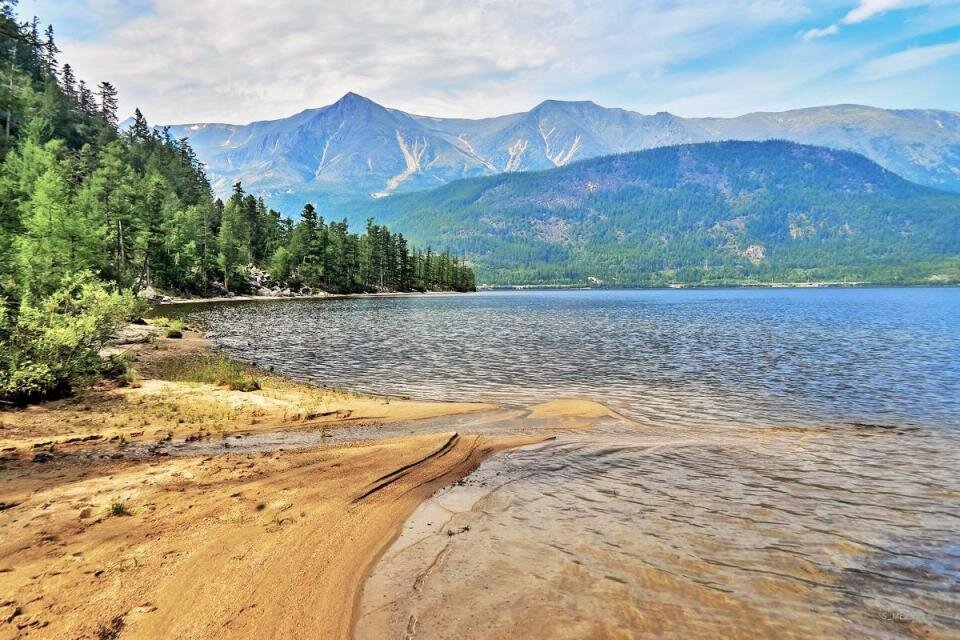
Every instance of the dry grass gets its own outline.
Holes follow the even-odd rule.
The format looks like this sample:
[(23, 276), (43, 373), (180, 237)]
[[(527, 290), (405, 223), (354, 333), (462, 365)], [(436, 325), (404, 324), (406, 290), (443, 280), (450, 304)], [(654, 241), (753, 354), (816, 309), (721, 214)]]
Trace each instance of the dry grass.
[(160, 379), (178, 382), (189, 382), (213, 384), (240, 391), (253, 391), (261, 388), (259, 380), (254, 376), (255, 370), (225, 357), (221, 355), (211, 355), (201, 354), (195, 355), (167, 358), (154, 364), (154, 373)]

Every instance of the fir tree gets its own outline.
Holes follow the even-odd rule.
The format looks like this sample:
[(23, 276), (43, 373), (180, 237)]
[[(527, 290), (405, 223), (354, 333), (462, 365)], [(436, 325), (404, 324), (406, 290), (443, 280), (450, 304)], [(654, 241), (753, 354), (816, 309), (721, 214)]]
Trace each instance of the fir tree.
[(144, 142), (150, 139), (151, 131), (146, 119), (139, 108), (136, 108), (134, 114), (134, 121), (130, 129), (130, 134), (133, 139), (139, 142)]
[(107, 124), (112, 127), (116, 127), (118, 120), (117, 114), (118, 104), (117, 90), (109, 81), (103, 81), (98, 86), (99, 108), (99, 112)]

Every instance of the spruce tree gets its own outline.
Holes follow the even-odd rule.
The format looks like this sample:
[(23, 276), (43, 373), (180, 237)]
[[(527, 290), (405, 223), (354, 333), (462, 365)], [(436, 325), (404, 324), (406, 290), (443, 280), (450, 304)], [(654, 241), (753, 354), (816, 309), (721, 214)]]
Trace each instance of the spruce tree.
[(117, 111), (118, 107), (118, 96), (116, 88), (109, 81), (103, 81), (98, 86), (99, 108), (99, 112), (107, 124), (115, 128), (118, 123)]
[(146, 119), (139, 108), (136, 108), (134, 114), (134, 122), (133, 122), (129, 133), (134, 140), (142, 143), (150, 139), (151, 135), (151, 130)]
[(249, 223), (244, 204), (244, 194), (241, 183), (237, 182), (234, 186), (233, 194), (228, 202), (224, 206), (220, 223), (218, 242), (219, 247), (218, 260), (223, 276), (223, 288), (229, 292), (242, 285), (241, 272), (242, 267), (250, 262), (250, 240)]

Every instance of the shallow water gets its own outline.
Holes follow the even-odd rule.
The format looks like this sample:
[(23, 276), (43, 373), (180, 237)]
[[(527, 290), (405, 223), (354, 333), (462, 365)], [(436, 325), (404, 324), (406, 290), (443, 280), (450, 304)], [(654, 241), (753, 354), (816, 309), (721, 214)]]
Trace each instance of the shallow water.
[[(960, 423), (960, 290), (775, 290), (505, 293), (470, 296), (232, 304), (199, 310), (217, 342), (232, 354), (325, 384), (427, 398), (495, 400), (508, 406), (501, 412), (382, 427), (376, 436), (399, 435), (415, 429), (556, 435), (551, 442), (497, 454), (468, 479), (424, 504), (377, 566), (361, 600), (356, 638), (691, 637), (959, 637), (960, 618), (960, 481), (956, 469)], [(570, 394), (610, 404), (626, 417), (579, 422), (580, 429), (552, 429), (563, 420), (528, 420), (525, 406)], [(370, 437), (369, 433), (343, 432), (337, 439)]]
[(502, 292), (468, 295), (251, 302), (167, 307), (164, 311), (203, 319), (217, 344), (232, 355), (301, 378), (352, 389), (430, 399), (503, 401), (526, 404), (560, 396), (585, 396), (599, 399), (634, 418), (663, 424), (677, 420), (735, 424), (832, 423), (839, 421), (960, 426), (960, 289), (873, 289), (558, 291)]

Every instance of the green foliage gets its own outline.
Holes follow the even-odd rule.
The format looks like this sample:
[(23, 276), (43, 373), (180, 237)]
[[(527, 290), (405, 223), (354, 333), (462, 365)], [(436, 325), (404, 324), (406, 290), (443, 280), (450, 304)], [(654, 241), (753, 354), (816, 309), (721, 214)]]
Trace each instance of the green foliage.
[(98, 352), (111, 333), (135, 312), (136, 302), (129, 293), (121, 293), (97, 280), (89, 271), (65, 276), (56, 290), (45, 298), (26, 297), (15, 307), (4, 303), (0, 323), (0, 401), (19, 404), (41, 397), (68, 393), (102, 368)]
[(459, 181), (430, 192), (392, 196), (369, 206), (371, 210), (417, 239), (441, 239), (469, 256), (486, 282), (495, 284), (554, 283), (586, 284), (591, 275), (613, 285), (720, 284), (751, 282), (849, 280), (883, 283), (956, 282), (956, 257), (960, 250), (960, 197), (909, 183), (857, 154), (776, 141), (759, 143), (729, 142), (669, 147), (584, 161), (549, 171)]
[(172, 328), (166, 331), (165, 336), (171, 339), (179, 339), (183, 338), (183, 334), (181, 330)]
[(111, 503), (110, 510), (110, 516), (127, 516), (131, 514), (125, 502), (121, 501), (115, 501)]
[(189, 356), (178, 358), (168, 358), (158, 364), (156, 373), (162, 379), (175, 381), (214, 384), (245, 392), (259, 389), (260, 385), (252, 369), (219, 355), (212, 356)]
[[(365, 237), (349, 233), (345, 222), (326, 225), (313, 214), (296, 226), (237, 185), (226, 205), (214, 198), (203, 168), (186, 139), (174, 140), (166, 129), (152, 128), (138, 108), (132, 126), (122, 134), (117, 128), (117, 90), (110, 82), (99, 82), (95, 95), (67, 64), (60, 64), (51, 26), (42, 36), (37, 21), (20, 25), (10, 2), (0, 12), (0, 73), (0, 274), (0, 401), (20, 403), (70, 391), (87, 378), (105, 371), (96, 354), (108, 334), (133, 310), (133, 294), (148, 287), (202, 294), (248, 290), (249, 266), (275, 266), (274, 283), (344, 292), (470, 287), (473, 279), (464, 266), (450, 259), (421, 268), (421, 280), (413, 280), (414, 265), (403, 238), (373, 226)], [(223, 377), (233, 388), (256, 389), (257, 381), (247, 374)], [(183, 326), (171, 326), (168, 336), (182, 335)]]

